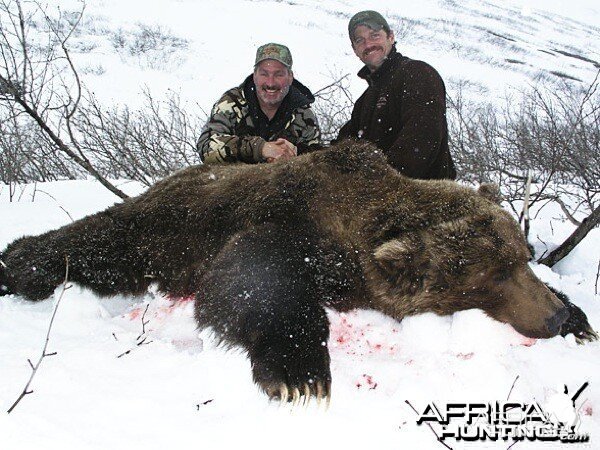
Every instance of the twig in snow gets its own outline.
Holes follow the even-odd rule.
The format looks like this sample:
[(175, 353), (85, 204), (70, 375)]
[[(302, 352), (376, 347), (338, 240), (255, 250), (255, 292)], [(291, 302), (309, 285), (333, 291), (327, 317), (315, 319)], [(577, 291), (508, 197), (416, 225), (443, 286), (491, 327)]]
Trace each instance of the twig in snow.
[[(449, 446), (449, 445), (442, 441), (437, 433), (429, 423), (427, 423), (427, 425), (435, 436), (436, 436), (436, 440), (441, 444), (448, 449), (453, 450), (453, 448)], [(405, 400), (405, 402), (418, 416), (418, 412), (408, 400)]]
[(598, 262), (598, 267), (596, 276), (595, 285), (595, 294), (598, 295), (598, 286), (600, 275), (600, 258)]
[(517, 375), (514, 380), (506, 399), (508, 401), (516, 383), (519, 378), (519, 375)]
[(142, 332), (137, 338), (138, 341), (142, 336), (144, 336), (146, 332), (145, 327), (145, 326), (150, 322), (145, 320), (145, 317), (149, 307), (149, 303), (148, 303), (142, 316)]
[[(140, 335), (136, 338), (136, 342), (135, 346), (124, 352), (118, 355), (117, 358), (120, 358), (131, 353), (135, 348), (143, 345), (147, 345), (153, 342), (152, 340), (148, 341), (147, 339), (145, 326), (150, 322), (144, 319), (149, 308), (149, 304), (147, 304), (144, 312), (141, 319), (142, 323), (142, 331)], [(113, 332), (113, 336), (116, 338)]]
[(47, 192), (36, 188), (35, 192), (33, 193), (38, 192), (42, 193), (46, 195), (52, 199), (56, 202), (59, 208), (64, 211), (73, 223), (74, 221), (74, 220), (70, 213), (60, 204), (56, 198)]
[(573, 403), (573, 406), (575, 406), (575, 403), (578, 398), (585, 389), (589, 386), (589, 382), (585, 382), (578, 390), (573, 396), (571, 399)]
[(507, 450), (509, 450), (519, 442), (521, 441), (516, 441), (514, 442), (509, 446), (508, 445)]
[(48, 356), (53, 356), (57, 354), (57, 352), (47, 353), (47, 349), (50, 335), (54, 320), (60, 303), (64, 295), (65, 291), (72, 286), (68, 285), (69, 269), (69, 262), (68, 257), (65, 257), (66, 262), (65, 275), (64, 281), (62, 285), (62, 289), (55, 304), (48, 329), (47, 331), (45, 343), (40, 357), (35, 365), (28, 358), (28, 362), (32, 370), (31, 376), (22, 392), (7, 412), (9, 414), (13, 411), (20, 401), (27, 395), (33, 393), (29, 388), (36, 373), (43, 359)]
[(196, 405), (197, 410), (201, 410), (200, 409), (201, 406), (205, 406), (209, 404), (214, 401), (214, 399), (210, 399)]
[[(516, 383), (520, 376), (518, 375), (517, 375), (514, 380), (509, 392), (507, 396), (507, 401), (508, 401)], [(511, 449), (514, 445), (515, 445), (520, 441), (516, 441), (511, 444), (511, 445), (507, 447), (507, 450)]]

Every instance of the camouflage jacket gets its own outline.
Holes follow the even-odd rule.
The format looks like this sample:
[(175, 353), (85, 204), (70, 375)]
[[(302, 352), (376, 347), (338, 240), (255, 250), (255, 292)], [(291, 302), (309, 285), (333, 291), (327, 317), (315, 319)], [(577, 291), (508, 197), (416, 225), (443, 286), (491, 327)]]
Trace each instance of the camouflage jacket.
[(296, 145), (299, 154), (320, 148), (320, 132), (317, 120), (309, 105), (315, 100), (310, 90), (296, 80), (292, 84), (289, 91), (272, 120), (269, 120), (259, 107), (252, 75), (250, 75), (241, 86), (228, 90), (215, 104), (198, 140), (197, 148), (203, 163), (219, 163), (236, 162), (255, 163), (264, 162), (261, 153), (264, 143), (281, 137)]

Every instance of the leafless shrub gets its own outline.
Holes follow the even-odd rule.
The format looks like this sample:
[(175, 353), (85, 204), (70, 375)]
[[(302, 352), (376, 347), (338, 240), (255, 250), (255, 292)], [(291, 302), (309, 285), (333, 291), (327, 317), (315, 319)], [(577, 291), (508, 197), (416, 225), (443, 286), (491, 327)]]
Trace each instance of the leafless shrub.
[(327, 143), (336, 138), (339, 130), (345, 123), (349, 121), (354, 103), (351, 95), (349, 91), (349, 74), (341, 75), (337, 75), (329, 74), (334, 81), (328, 85), (318, 90), (314, 93), (316, 100), (313, 109), (318, 119), (321, 130), (321, 134), (323, 142)]
[[(71, 16), (59, 12), (52, 15), (38, 3), (15, 0), (0, 0), (0, 118), (5, 125), (5, 133), (8, 137), (3, 144), (8, 150), (7, 167), (11, 168), (11, 177), (15, 180), (24, 167), (37, 167), (38, 176), (46, 162), (45, 158), (32, 159), (32, 155), (42, 155), (48, 152), (60, 152), (63, 156), (52, 161), (70, 171), (69, 164), (62, 164), (64, 157), (85, 170), (111, 191), (122, 198), (127, 196), (97, 171), (88, 156), (75, 147), (69, 139), (72, 135), (71, 120), (77, 111), (81, 98), (81, 84), (67, 45), (84, 11), (79, 11), (78, 18), (70, 24)], [(32, 145), (38, 152), (31, 152), (25, 144)]]
[(422, 21), (396, 15), (389, 15), (388, 20), (394, 33), (396, 40), (400, 42), (405, 42), (412, 39), (418, 38), (420, 35), (419, 29), (425, 28), (425, 24)]
[(168, 29), (159, 25), (149, 25), (138, 23), (133, 31), (127, 31), (120, 29), (112, 33), (110, 39), (113, 46), (117, 51), (125, 56), (136, 57), (140, 65), (150, 67), (155, 67), (164, 66), (165, 63), (174, 62), (181, 58), (180, 50), (185, 50), (188, 46), (188, 41), (182, 38), (176, 36)]
[(594, 227), (600, 223), (600, 101), (598, 76), (588, 88), (582, 88), (578, 85), (564, 81), (560, 84), (538, 86), (522, 93), (520, 98), (507, 98), (503, 107), (469, 102), (464, 98), (461, 85), (457, 87), (448, 102), (450, 142), (462, 179), (475, 182), (493, 181), (501, 185), (511, 208), (519, 215), (516, 205), (525, 199), (525, 180), (532, 174), (536, 189), (532, 192), (529, 206), (550, 201), (557, 201), (568, 218), (576, 224), (575, 213), (586, 215), (569, 241), (542, 259), (542, 263), (552, 265), (565, 255)]
[(19, 120), (18, 115), (8, 114), (0, 107), (0, 181), (10, 186), (16, 183), (24, 183), (34, 181), (51, 181), (59, 179), (73, 179), (82, 175), (83, 171), (60, 153), (55, 147), (42, 133), (38, 126), (27, 121)]
[(93, 95), (86, 95), (86, 100), (72, 120), (76, 132), (75, 140), (81, 151), (94, 156), (95, 165), (104, 173), (114, 178), (123, 177), (138, 181), (148, 186), (178, 169), (200, 162), (195, 147), (198, 131), (206, 119), (206, 115), (194, 114), (192, 108), (185, 108), (177, 94), (171, 92), (163, 102), (153, 98), (149, 90), (143, 91), (144, 101), (138, 109), (132, 109), (125, 105), (108, 108), (103, 107)]
[[(30, 181), (42, 181), (79, 176), (85, 171), (91, 174), (115, 194), (123, 198), (127, 196), (109, 182), (107, 177), (126, 177), (148, 185), (182, 167), (199, 162), (195, 147), (196, 135), (206, 117), (185, 110), (178, 96), (172, 92), (165, 100), (156, 100), (147, 90), (143, 93), (144, 101), (138, 110), (125, 105), (107, 108), (83, 87), (66, 43), (74, 35), (83, 13), (61, 13), (51, 16), (37, 4), (23, 3), (18, 0), (0, 0), (3, 27), (0, 31), (0, 48), (3, 57), (0, 71), (0, 180), (7, 184), (11, 193), (15, 184)], [(159, 27), (140, 26), (132, 36), (124, 35), (123, 48), (132, 54), (164, 54), (187, 45), (186, 41), (173, 37)], [(37, 32), (28, 31), (35, 25)]]

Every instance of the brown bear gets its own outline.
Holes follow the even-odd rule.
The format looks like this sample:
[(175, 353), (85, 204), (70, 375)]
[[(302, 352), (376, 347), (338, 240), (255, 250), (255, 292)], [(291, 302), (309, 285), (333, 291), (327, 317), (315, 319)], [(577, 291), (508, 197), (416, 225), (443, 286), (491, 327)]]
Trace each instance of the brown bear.
[(206, 166), (191, 167), (166, 178), (141, 195), (56, 230), (12, 242), (1, 255), (0, 280), (4, 293), (12, 292), (33, 300), (46, 299), (64, 278), (67, 261), (70, 279), (105, 296), (121, 293), (143, 294), (152, 282), (162, 291), (181, 296), (196, 295), (195, 314), (200, 327), (212, 327), (225, 344), (241, 346), (249, 353), (255, 382), (271, 397), (297, 400), (302, 396), (329, 397), (331, 381), (327, 343), (330, 328), (324, 306), (342, 310), (358, 307), (377, 309), (401, 321), (404, 316), (430, 311), (443, 315), (470, 308), (479, 308), (495, 319), (508, 323), (527, 337), (549, 337), (570, 331), (584, 338), (593, 336), (584, 314), (572, 304), (566, 305), (535, 276), (527, 264), (531, 253), (517, 223), (484, 192), (478, 192), (449, 181), (421, 181), (406, 178), (389, 166), (381, 152), (369, 144), (346, 141), (331, 148), (275, 164)]

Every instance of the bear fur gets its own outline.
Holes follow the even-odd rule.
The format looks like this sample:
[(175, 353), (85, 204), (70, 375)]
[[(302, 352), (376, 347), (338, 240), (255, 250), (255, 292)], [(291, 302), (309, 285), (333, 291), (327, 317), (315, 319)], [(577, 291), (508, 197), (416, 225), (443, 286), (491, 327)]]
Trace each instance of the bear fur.
[(63, 280), (68, 260), (69, 279), (105, 296), (117, 294), (143, 294), (152, 282), (162, 291), (178, 296), (196, 295), (195, 313), (200, 328), (211, 327), (224, 343), (244, 347), (250, 358), (255, 382), (271, 397), (329, 396), (331, 379), (328, 347), (329, 325), (324, 306), (345, 310), (358, 307), (376, 309), (399, 320), (408, 315), (430, 311), (442, 315), (476, 307), (530, 337), (550, 337), (558, 334), (569, 316), (569, 309), (534, 275), (528, 265), (531, 253), (517, 223), (495, 201), (487, 186), (481, 193), (449, 181), (425, 181), (408, 179), (389, 166), (381, 152), (369, 144), (346, 141), (331, 148), (275, 164), (203, 166), (189, 167), (157, 183), (143, 194), (54, 231), (13, 241), (1, 254), (0, 281), (5, 293), (13, 292), (35, 301), (47, 298)]

